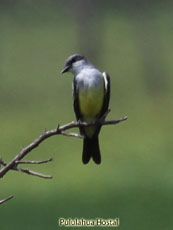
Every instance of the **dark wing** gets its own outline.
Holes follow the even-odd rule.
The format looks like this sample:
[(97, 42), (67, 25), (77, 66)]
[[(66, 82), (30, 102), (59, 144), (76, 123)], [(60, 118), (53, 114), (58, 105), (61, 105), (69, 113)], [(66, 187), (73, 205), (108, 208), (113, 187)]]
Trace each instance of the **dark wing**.
[[(108, 74), (104, 72), (103, 71), (104, 85), (104, 101), (103, 106), (98, 118), (101, 118), (107, 111), (109, 106), (110, 94), (110, 78)], [(95, 135), (96, 137), (99, 133), (101, 128), (101, 125), (98, 125), (96, 130)]]
[(79, 120), (81, 116), (80, 115), (79, 101), (78, 96), (78, 92), (76, 80), (74, 77), (73, 86), (73, 103), (74, 111), (76, 116), (77, 122)]
[[(80, 111), (79, 102), (78, 91), (76, 79), (74, 77), (73, 86), (73, 104), (74, 110), (76, 117), (77, 121), (81, 120), (81, 116)], [(84, 135), (84, 129), (83, 127), (79, 127), (80, 133), (80, 134)]]
[(100, 116), (101, 117), (106, 113), (109, 107), (110, 93), (110, 77), (107, 73), (103, 72), (104, 81), (105, 89), (104, 102)]

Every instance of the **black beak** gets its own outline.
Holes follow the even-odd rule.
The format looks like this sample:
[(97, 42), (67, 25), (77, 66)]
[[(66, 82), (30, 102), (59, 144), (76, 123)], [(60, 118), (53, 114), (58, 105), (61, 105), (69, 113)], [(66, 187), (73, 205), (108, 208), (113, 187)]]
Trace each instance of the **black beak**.
[(67, 73), (70, 68), (70, 66), (65, 66), (63, 70), (62, 69), (61, 74), (65, 73), (66, 71)]

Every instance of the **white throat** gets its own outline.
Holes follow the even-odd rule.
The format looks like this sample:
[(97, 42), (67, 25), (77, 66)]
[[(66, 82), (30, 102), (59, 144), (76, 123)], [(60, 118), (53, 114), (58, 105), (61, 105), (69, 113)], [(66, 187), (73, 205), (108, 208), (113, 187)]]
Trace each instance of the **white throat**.
[(71, 72), (75, 75), (79, 74), (84, 68), (91, 68), (94, 66), (92, 64), (87, 61), (88, 60), (82, 59), (84, 60), (80, 60), (74, 63), (73, 63), (72, 67), (70, 71)]

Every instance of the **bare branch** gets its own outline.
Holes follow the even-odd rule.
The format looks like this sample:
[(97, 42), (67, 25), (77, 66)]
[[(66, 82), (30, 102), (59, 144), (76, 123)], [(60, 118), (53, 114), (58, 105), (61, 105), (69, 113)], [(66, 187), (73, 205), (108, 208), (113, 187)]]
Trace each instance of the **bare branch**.
[[(82, 127), (82, 126), (86, 127), (91, 126), (102, 125), (100, 126), (107, 125), (114, 125), (126, 120), (127, 120), (127, 116), (116, 120), (105, 121), (105, 119), (110, 110), (108, 110), (101, 119), (100, 119), (95, 122), (88, 123), (86, 122), (77, 121), (73, 121), (67, 124), (60, 126), (59, 126), (55, 129), (48, 131), (44, 130), (44, 133), (41, 135), (30, 144), (26, 147), (22, 146), (22, 148), (19, 154), (14, 157), (9, 163), (7, 163), (0, 158), (0, 165), (4, 166), (0, 171), (0, 178), (1, 178), (10, 170), (14, 170), (31, 175), (39, 177), (46, 179), (50, 179), (53, 177), (52, 176), (44, 174), (29, 170), (29, 169), (20, 168), (19, 169), (18, 164), (41, 164), (49, 162), (53, 160), (52, 158), (51, 158), (47, 160), (40, 161), (22, 160), (27, 154), (37, 147), (46, 139), (52, 136), (57, 135), (62, 135), (75, 137), (79, 138), (83, 138), (83, 136), (77, 133), (68, 132), (64, 132), (67, 130), (73, 128)], [(1, 200), (0, 199), (0, 204), (1, 204), (13, 198), (13, 196), (11, 196), (5, 199)]]
[(83, 136), (77, 133), (67, 132), (61, 131), (61, 134), (65, 136), (77, 137), (83, 139), (81, 138), (85, 138)]
[[(25, 169), (17, 167), (18, 164), (41, 164), (49, 162), (53, 160), (53, 158), (49, 158), (48, 160), (38, 161), (22, 160), (24, 161), (20, 160), (22, 161), (15, 161), (15, 165), (11, 168), (11, 170), (20, 171), (18, 172), (26, 173), (30, 175), (36, 176), (47, 179), (51, 179), (53, 177), (49, 175), (47, 175), (33, 171), (29, 170), (30, 169)], [(0, 158), (0, 163), (4, 165), (5, 166), (8, 164), (1, 160)]]
[[(73, 121), (67, 124), (61, 126), (57, 125), (59, 126), (55, 129), (48, 131), (45, 130), (43, 134), (41, 135), (30, 144), (26, 147), (22, 147), (22, 148), (21, 152), (17, 155), (8, 163), (7, 164), (2, 161), (2, 158), (0, 163), (5, 166), (1, 169), (0, 170), (0, 178), (1, 178), (11, 169), (17, 170), (16, 169), (17, 165), (28, 153), (34, 149), (39, 146), (39, 144), (43, 142), (46, 138), (47, 139), (52, 136), (57, 135), (64, 135), (69, 136), (78, 137), (82, 138), (82, 136), (78, 134), (74, 133), (66, 133), (65, 131), (72, 128), (75, 128), (83, 126), (85, 127), (97, 125), (114, 125), (126, 120), (127, 120), (127, 116), (119, 119), (118, 120), (104, 121), (109, 111), (103, 116), (103, 117), (95, 122), (87, 123), (88, 122), (83, 122)], [(51, 176), (44, 175), (34, 172), (30, 171), (26, 169), (21, 169), (17, 171), (19, 171), (27, 173), (33, 175), (35, 175), (47, 178), (51, 178)]]
[(41, 164), (46, 163), (54, 160), (52, 159), (54, 158), (49, 158), (48, 160), (36, 161), (25, 160), (21, 161), (23, 160), (17, 161), (14, 162), (17, 164)]
[(20, 172), (35, 176), (40, 177), (46, 179), (52, 179), (52, 176), (48, 175), (47, 175), (33, 171), (32, 171), (28, 169), (18, 168), (18, 167), (15, 169), (13, 169), (19, 171)]
[(2, 200), (0, 200), (0, 204), (4, 203), (9, 200), (13, 198), (15, 196), (9, 196), (9, 197)]

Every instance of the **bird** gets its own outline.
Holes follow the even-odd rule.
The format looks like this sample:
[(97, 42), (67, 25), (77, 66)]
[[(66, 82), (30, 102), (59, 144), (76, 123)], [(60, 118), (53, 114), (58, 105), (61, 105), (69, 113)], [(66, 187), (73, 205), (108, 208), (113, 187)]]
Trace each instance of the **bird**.
[[(102, 72), (95, 67), (88, 59), (83, 56), (79, 54), (74, 54), (69, 56), (65, 62), (65, 65), (61, 73), (71, 72), (74, 76), (72, 87), (73, 91), (73, 105), (75, 114), (77, 121), (82, 122), (96, 122), (97, 120), (102, 118), (104, 114), (108, 111), (109, 107), (110, 95), (110, 76), (106, 72)], [(96, 126), (79, 127), (80, 133), (84, 138), (83, 143), (83, 147), (82, 158), (83, 164), (87, 164), (90, 161), (91, 157), (96, 164), (101, 164), (101, 156), (99, 144), (99, 133), (102, 125), (94, 125)]]

